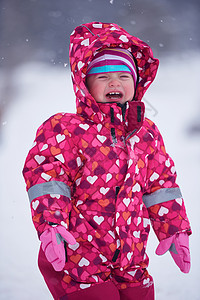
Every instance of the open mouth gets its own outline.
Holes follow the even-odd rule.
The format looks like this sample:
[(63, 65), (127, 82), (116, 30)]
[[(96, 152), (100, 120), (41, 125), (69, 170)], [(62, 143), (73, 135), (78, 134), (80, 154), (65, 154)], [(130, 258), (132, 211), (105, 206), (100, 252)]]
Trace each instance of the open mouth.
[(106, 96), (107, 98), (113, 100), (111, 99), (116, 100), (121, 99), (123, 96), (123, 94), (119, 92), (109, 92), (111, 93), (107, 93)]

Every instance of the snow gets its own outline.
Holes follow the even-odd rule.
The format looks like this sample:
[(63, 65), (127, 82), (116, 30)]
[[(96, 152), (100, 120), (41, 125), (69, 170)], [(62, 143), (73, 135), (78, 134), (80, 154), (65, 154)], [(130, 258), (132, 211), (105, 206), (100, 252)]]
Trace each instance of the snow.
[[(25, 184), (21, 173), (26, 155), (32, 144), (36, 130), (41, 123), (54, 113), (66, 111), (75, 112), (75, 100), (69, 72), (67, 68), (55, 65), (49, 66), (33, 62), (13, 69), (12, 82), (14, 89), (14, 96), (12, 104), (3, 116), (1, 130), (0, 163), (2, 171), (0, 175), (1, 185), (0, 196), (1, 200), (0, 237), (1, 244), (0, 251), (0, 300), (25, 300), (40, 299), (47, 300), (52, 298), (37, 267), (37, 255), (39, 247), (39, 243), (36, 232), (33, 226), (30, 213), (29, 202), (25, 189)], [(200, 207), (198, 199), (198, 184), (200, 161), (199, 149), (200, 143), (199, 136), (188, 136), (188, 129), (197, 113), (200, 109), (199, 104), (198, 85), (200, 62), (200, 56), (195, 53), (187, 53), (185, 55), (163, 59), (156, 80), (145, 96), (147, 107), (147, 114), (158, 126), (164, 138), (167, 150), (174, 159), (178, 173), (178, 182), (181, 187), (192, 228), (193, 234), (190, 238), (190, 242), (192, 261), (192, 266), (189, 274), (183, 274), (174, 263), (169, 254), (159, 257), (155, 255), (155, 249), (158, 243), (154, 234), (151, 230), (147, 251), (150, 258), (149, 270), (155, 280), (156, 300), (185, 300), (189, 298), (195, 300), (199, 299), (200, 295), (198, 267), (200, 266), (198, 253), (200, 242), (198, 213)], [(4, 76), (0, 72), (0, 77)]]

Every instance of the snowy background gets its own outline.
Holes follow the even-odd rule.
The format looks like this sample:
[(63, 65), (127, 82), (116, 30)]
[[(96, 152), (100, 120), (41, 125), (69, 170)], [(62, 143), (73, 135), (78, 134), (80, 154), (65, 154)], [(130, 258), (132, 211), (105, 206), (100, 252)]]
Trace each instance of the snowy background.
[[(4, 1), (0, 1), (0, 23), (4, 15), (4, 24), (7, 24), (7, 34), (0, 32), (4, 38), (1, 44), (0, 83), (0, 185), (0, 300), (28, 300), (39, 299), (48, 300), (52, 298), (37, 267), (37, 257), (39, 246), (36, 232), (33, 226), (30, 213), (29, 202), (25, 189), (25, 184), (21, 173), (26, 155), (32, 144), (36, 130), (43, 121), (56, 112), (75, 112), (75, 104), (70, 75), (68, 68), (66, 55), (68, 44), (59, 51), (56, 47), (63, 42), (64, 37), (60, 35), (56, 43), (52, 44), (52, 38), (63, 24), (57, 20), (62, 20), (63, 10), (52, 8), (47, 11), (54, 20), (54, 30), (43, 36), (36, 38), (39, 33), (35, 22), (36, 30), (28, 35), (23, 34), (23, 29), (19, 34), (17, 39), (11, 39), (12, 34), (17, 36), (4, 14), (15, 10), (17, 4), (23, 4), (18, 0), (10, 0), (7, 8)], [(160, 60), (160, 67), (156, 80), (145, 95), (146, 109), (147, 116), (157, 124), (164, 138), (167, 150), (175, 161), (178, 177), (178, 182), (181, 187), (193, 232), (190, 241), (192, 264), (190, 274), (183, 274), (174, 263), (169, 254), (159, 257), (154, 254), (157, 243), (153, 230), (150, 235), (147, 252), (150, 258), (149, 270), (155, 280), (156, 294), (156, 300), (184, 300), (189, 299), (196, 300), (200, 299), (199, 271), (200, 262), (199, 255), (200, 240), (199, 229), (199, 211), (200, 207), (199, 194), (200, 144), (200, 102), (199, 92), (200, 65), (199, 42), (195, 29), (196, 15), (194, 11), (198, 12), (199, 5), (195, 6), (196, 1), (189, 1), (195, 5), (192, 10), (186, 9), (184, 16), (182, 8), (186, 8), (186, 1), (182, 1), (182, 7), (171, 15), (172, 8), (163, 0), (163, 6), (157, 6), (157, 33), (153, 30), (156, 25), (151, 6), (146, 6), (147, 1), (135, 1), (136, 9), (131, 1), (104, 1), (112, 11), (112, 15), (97, 20), (117, 22), (131, 32), (129, 28), (134, 28), (140, 38), (149, 39), (156, 55)], [(73, 28), (81, 23), (98, 19), (92, 16), (98, 9), (97, 1), (87, 0), (85, 4), (94, 9), (78, 20), (81, 12), (79, 7), (77, 16), (72, 18), (74, 11), (67, 10), (68, 16), (65, 37)], [(140, 21), (138, 15), (152, 21), (152, 28), (148, 29), (148, 24), (137, 26)], [(24, 24), (26, 24), (26, 8), (19, 5), (17, 13), (24, 17)], [(36, 17), (36, 11), (33, 15), (38, 22), (42, 32), (47, 32), (41, 22), (41, 16)], [(38, 0), (32, 0), (25, 3), (38, 5), (41, 11), (47, 7), (40, 7)], [(72, 10), (72, 5), (67, 1), (59, 1), (55, 3), (65, 3)], [(186, 18), (190, 17), (193, 11), (193, 20), (185, 22)], [(16, 20), (16, 26), (22, 22), (23, 18)], [(179, 1), (175, 1), (174, 8), (176, 8)], [(169, 27), (172, 20), (175, 27)], [(44, 43), (38, 47), (38, 40)], [(52, 51), (45, 52), (48, 47)], [(127, 21), (120, 22), (120, 18)], [(164, 10), (167, 17), (163, 15)], [(185, 18), (181, 21), (181, 16)]]

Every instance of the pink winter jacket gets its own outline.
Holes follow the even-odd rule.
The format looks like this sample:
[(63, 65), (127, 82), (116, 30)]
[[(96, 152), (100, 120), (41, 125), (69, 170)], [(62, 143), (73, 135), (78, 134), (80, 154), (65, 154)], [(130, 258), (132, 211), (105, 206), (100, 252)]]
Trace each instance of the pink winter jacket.
[[(53, 223), (60, 224), (66, 226), (76, 239), (76, 245), (67, 245), (67, 260), (65, 268), (60, 277), (61, 284), (64, 292), (70, 293), (82, 288), (82, 283), (90, 286), (95, 283), (113, 279), (120, 288), (149, 284), (152, 280), (146, 269), (148, 265), (148, 258), (145, 252), (151, 222), (153, 228), (159, 240), (163, 240), (178, 232), (187, 231), (190, 235), (190, 227), (180, 190), (176, 182), (176, 174), (173, 161), (166, 152), (161, 135), (153, 122), (144, 117), (144, 104), (140, 101), (148, 87), (154, 79), (158, 68), (158, 60), (154, 58), (149, 46), (137, 38), (132, 36), (116, 24), (94, 22), (79, 26), (73, 32), (70, 38), (70, 61), (77, 108), (77, 114), (60, 113), (51, 117), (38, 129), (34, 145), (27, 157), (23, 171), (31, 204), (32, 218), (39, 235)], [(137, 61), (139, 77), (134, 101), (121, 105), (114, 103), (97, 103), (88, 91), (85, 84), (85, 77), (87, 66), (99, 48), (111, 46), (123, 47), (131, 51)]]

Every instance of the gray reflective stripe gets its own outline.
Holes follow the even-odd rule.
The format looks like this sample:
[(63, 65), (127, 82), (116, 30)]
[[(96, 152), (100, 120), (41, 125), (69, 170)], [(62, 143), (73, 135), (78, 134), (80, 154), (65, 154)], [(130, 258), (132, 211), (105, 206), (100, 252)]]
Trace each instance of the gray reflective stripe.
[(70, 199), (71, 197), (71, 191), (69, 186), (63, 182), (59, 181), (49, 181), (51, 182), (40, 183), (42, 184), (37, 184), (33, 186), (28, 190), (28, 194), (30, 202), (34, 199), (41, 196), (48, 194), (57, 194), (69, 197)]
[(146, 207), (148, 208), (156, 204), (158, 204), (172, 200), (176, 199), (177, 198), (182, 198), (182, 195), (180, 190), (177, 186), (176, 188), (166, 188), (160, 189), (151, 194), (143, 195), (143, 201)]

